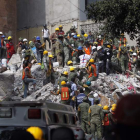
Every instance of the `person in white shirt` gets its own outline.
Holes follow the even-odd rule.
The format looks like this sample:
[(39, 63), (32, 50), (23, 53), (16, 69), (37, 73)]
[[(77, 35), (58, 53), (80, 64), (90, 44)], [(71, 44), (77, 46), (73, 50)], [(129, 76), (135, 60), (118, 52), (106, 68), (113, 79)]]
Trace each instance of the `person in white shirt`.
[(46, 24), (42, 27), (44, 27), (44, 29), (42, 29), (42, 32), (44, 43), (46, 43), (46, 39), (49, 43), (49, 48), (51, 48), (51, 43), (49, 38), (50, 34), (49, 29), (47, 29), (47, 25)]

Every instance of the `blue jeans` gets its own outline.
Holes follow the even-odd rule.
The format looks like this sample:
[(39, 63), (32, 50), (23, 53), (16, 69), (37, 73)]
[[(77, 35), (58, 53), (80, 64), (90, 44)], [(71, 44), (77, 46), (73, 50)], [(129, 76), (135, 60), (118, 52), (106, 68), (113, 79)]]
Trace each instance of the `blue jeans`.
[(24, 98), (28, 97), (27, 96), (27, 92), (28, 88), (30, 82), (32, 82), (34, 86), (36, 84), (36, 80), (31, 78), (25, 78), (23, 82), (24, 82)]

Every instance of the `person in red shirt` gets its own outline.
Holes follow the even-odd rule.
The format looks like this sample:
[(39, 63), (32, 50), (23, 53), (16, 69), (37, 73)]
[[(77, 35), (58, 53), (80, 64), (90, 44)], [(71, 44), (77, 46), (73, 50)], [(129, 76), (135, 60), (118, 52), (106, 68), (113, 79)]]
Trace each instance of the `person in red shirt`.
[(66, 33), (62, 30), (63, 28), (63, 26), (61, 25), (59, 25), (59, 35), (64, 35)]
[(8, 62), (14, 53), (15, 55), (15, 52), (14, 45), (12, 41), (12, 37), (10, 35), (8, 38), (8, 43), (6, 44), (7, 52), (7, 56)]

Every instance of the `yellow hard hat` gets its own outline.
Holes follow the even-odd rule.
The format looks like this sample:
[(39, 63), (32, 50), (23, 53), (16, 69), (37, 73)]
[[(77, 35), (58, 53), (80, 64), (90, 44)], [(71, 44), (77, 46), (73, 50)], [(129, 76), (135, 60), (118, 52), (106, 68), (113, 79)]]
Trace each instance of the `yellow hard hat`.
[(90, 59), (90, 61), (88, 62), (94, 63), (94, 59)]
[(71, 66), (70, 71), (74, 71), (75, 69), (76, 68), (72, 67)]
[(68, 75), (68, 72), (66, 71), (65, 70), (63, 74), (65, 75)]
[(66, 83), (67, 82), (63, 81), (62, 80), (61, 85), (66, 85)]
[(53, 55), (49, 55), (49, 58), (53, 58)]
[(62, 28), (64, 26), (60, 25), (59, 24), (59, 28)]
[(79, 38), (82, 36), (79, 34), (76, 36)]
[(43, 53), (43, 55), (49, 54), (48, 53), (48, 51), (46, 49)]
[(88, 34), (84, 34), (84, 37), (88, 37)]
[(108, 48), (111, 48), (111, 45), (107, 45)]
[(124, 33), (121, 33), (122, 36), (124, 36)]
[(109, 107), (108, 106), (104, 106), (103, 109), (104, 110), (109, 110)]
[(74, 63), (72, 61), (68, 61), (67, 64), (69, 65)]
[(27, 129), (27, 133), (28, 132), (33, 135), (34, 139), (37, 140), (43, 140), (43, 131), (38, 127), (31, 127)]
[(133, 50), (131, 49), (128, 51), (133, 52)]
[(33, 41), (29, 41), (29, 44), (33, 43), (31, 42)]
[(55, 31), (59, 31), (59, 28), (55, 28)]
[(102, 107), (101, 103), (100, 105), (99, 103), (98, 106)]
[(117, 105), (116, 104), (112, 104), (112, 107), (116, 107)]
[(116, 109), (116, 107), (112, 107), (111, 110), (112, 111), (114, 112)]
[(93, 43), (97, 45), (98, 43), (99, 42), (95, 42)]
[(9, 35), (8, 40), (12, 39), (12, 36), (10, 36)]

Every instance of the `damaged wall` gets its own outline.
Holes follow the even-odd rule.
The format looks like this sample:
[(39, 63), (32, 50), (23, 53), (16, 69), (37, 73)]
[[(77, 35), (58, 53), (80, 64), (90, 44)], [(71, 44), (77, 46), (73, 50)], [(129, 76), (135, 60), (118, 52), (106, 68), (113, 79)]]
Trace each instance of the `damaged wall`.
[(16, 5), (17, 0), (0, 0), (0, 31), (1, 31), (7, 36), (11, 35), (13, 38), (13, 42), (16, 43), (16, 37), (17, 21), (17, 3)]

